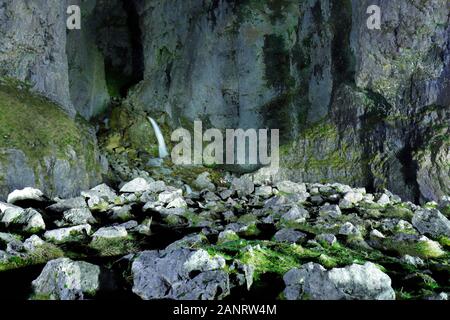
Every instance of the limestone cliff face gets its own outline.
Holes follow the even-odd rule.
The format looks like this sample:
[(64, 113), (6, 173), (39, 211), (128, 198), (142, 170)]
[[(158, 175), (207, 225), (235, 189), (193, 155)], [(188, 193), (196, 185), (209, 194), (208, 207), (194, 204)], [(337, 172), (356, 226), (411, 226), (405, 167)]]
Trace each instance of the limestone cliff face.
[[(76, 0), (82, 6), (83, 26), (81, 31), (65, 33), (65, 1), (6, 1), (0, 3), (0, 76), (7, 76), (31, 83), (32, 87), (59, 104), (72, 117), (77, 112), (87, 120), (105, 111), (111, 97), (128, 96), (126, 105), (143, 116), (166, 113), (173, 128), (200, 118), (206, 125), (221, 128), (280, 128), (282, 145), (281, 168), (275, 179), (287, 178), (300, 181), (335, 181), (381, 189), (385, 187), (407, 199), (416, 201), (433, 200), (450, 193), (450, 148), (449, 135), (450, 77), (449, 2), (445, 0), (375, 0), (241, 0), (129, 0)], [(382, 12), (382, 30), (369, 30), (366, 25), (368, 5), (380, 5)]]
[[(8, 0), (0, 2), (0, 165), (0, 200), (4, 200), (11, 191), (29, 186), (34, 186), (40, 188), (51, 196), (69, 197), (102, 181), (103, 171), (95, 131), (91, 126), (76, 116), (77, 112), (89, 119), (99, 108), (104, 107), (107, 99), (103, 61), (94, 60), (99, 56), (89, 41), (73, 33), (66, 37), (67, 1), (52, 0), (24, 1)], [(72, 49), (77, 45), (77, 54)], [(35, 94), (43, 95), (47, 100)]]
[(20, 1), (10, 0), (0, 1), (0, 76), (13, 78), (31, 83), (34, 90), (46, 96), (59, 104), (71, 117), (75, 117), (75, 110), (70, 99), (67, 56), (65, 48), (66, 44), (66, 14), (67, 6), (65, 1), (55, 0)]
[[(144, 80), (132, 92), (129, 100), (147, 111), (166, 111), (177, 123), (199, 118), (219, 128), (231, 127), (252, 128), (269, 127), (281, 129), (283, 145), (282, 168), (277, 176), (305, 181), (332, 180), (381, 188), (386, 187), (411, 200), (437, 199), (450, 191), (448, 124), (449, 120), (449, 2), (444, 0), (422, 1), (336, 1), (330, 0), (284, 1), (167, 1), (138, 1), (143, 37), (145, 71)], [(369, 30), (366, 25), (368, 5), (378, 4), (382, 11), (382, 30)]]

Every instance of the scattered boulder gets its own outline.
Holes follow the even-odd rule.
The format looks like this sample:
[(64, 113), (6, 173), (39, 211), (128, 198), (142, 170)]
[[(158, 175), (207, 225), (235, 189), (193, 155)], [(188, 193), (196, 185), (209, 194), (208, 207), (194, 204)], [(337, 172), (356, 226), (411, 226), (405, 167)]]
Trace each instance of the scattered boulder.
[(339, 234), (342, 235), (350, 236), (351, 235), (356, 235), (360, 234), (360, 233), (357, 227), (355, 227), (352, 223), (348, 222), (347, 222), (343, 224), (339, 230)]
[(46, 208), (46, 210), (51, 211), (57, 213), (63, 213), (66, 211), (73, 209), (83, 208), (87, 208), (87, 204), (85, 198), (83, 197), (76, 197), (71, 199), (61, 200), (57, 201), (57, 203), (53, 204)]
[(34, 252), (38, 247), (42, 247), (45, 243), (40, 237), (36, 235), (32, 235), (32, 236), (24, 241), (23, 246), (26, 251), (30, 253)]
[(304, 233), (296, 230), (294, 229), (286, 228), (278, 231), (274, 236), (274, 240), (278, 242), (297, 243), (301, 242), (302, 240), (306, 239), (307, 235)]
[(321, 235), (317, 235), (315, 239), (317, 242), (325, 244), (331, 246), (337, 243), (337, 239), (335, 235), (331, 234), (319, 234)]
[(295, 183), (290, 181), (280, 181), (282, 182), (278, 182), (275, 186), (280, 192), (288, 194), (302, 193), (306, 193), (307, 189), (306, 190), (306, 185), (304, 184)]
[(260, 186), (255, 189), (255, 195), (258, 196), (265, 198), (267, 198), (273, 195), (273, 188), (270, 186)]
[(226, 230), (219, 233), (218, 238), (217, 244), (221, 244), (232, 241), (236, 241), (239, 240), (239, 236), (234, 231), (230, 230)]
[(244, 176), (245, 177), (237, 178), (233, 178), (232, 182), (231, 183), (231, 189), (236, 191), (239, 197), (241, 197), (249, 195), (253, 193), (255, 189), (255, 186), (253, 182), (250, 177)]
[(216, 186), (211, 181), (209, 178), (210, 174), (209, 172), (204, 172), (199, 175), (198, 176), (194, 182), (194, 186), (199, 190), (205, 190), (214, 191), (216, 190)]
[(344, 268), (334, 268), (328, 271), (320, 265), (315, 263), (308, 263), (299, 269), (295, 268), (286, 273), (283, 278), (285, 282), (286, 286), (284, 293), (285, 298), (289, 300), (299, 300), (303, 299), (318, 300), (395, 300), (395, 293), (391, 285), (391, 281), (390, 277), (377, 268), (373, 263), (368, 262), (363, 265), (354, 264)]
[(10, 204), (15, 204), (20, 202), (31, 201), (42, 202), (46, 200), (42, 191), (38, 189), (28, 187), (21, 190), (16, 190), (9, 194), (7, 198), (7, 202)]
[(127, 183), (120, 189), (121, 194), (122, 193), (142, 193), (150, 189), (150, 185), (146, 179), (142, 178), (137, 178)]
[(42, 216), (39, 212), (31, 208), (26, 209), (16, 208), (11, 208), (6, 210), (1, 216), (1, 222), (7, 227), (20, 227), (23, 231), (31, 233), (37, 233), (46, 229), (46, 226)]
[(340, 210), (339, 206), (335, 205), (323, 205), (319, 210), (319, 215), (325, 218), (331, 219), (335, 219), (341, 216), (342, 214), (341, 210)]
[(182, 190), (180, 189), (172, 191), (165, 191), (159, 194), (158, 199), (161, 203), (167, 204), (182, 196)]
[(97, 222), (88, 208), (77, 208), (75, 209), (71, 209), (63, 213), (63, 221), (60, 226), (68, 225), (69, 226), (74, 226), (86, 224), (94, 224)]
[(86, 295), (93, 296), (98, 291), (100, 286), (99, 282), (100, 270), (98, 266), (84, 262), (76, 262), (66, 258), (54, 260), (47, 263), (39, 277), (32, 282), (33, 294), (32, 299), (47, 300), (82, 300)]
[(412, 219), (412, 223), (414, 227), (418, 229), (421, 234), (425, 234), (437, 238), (443, 236), (450, 237), (450, 220), (445, 217), (439, 210), (435, 209), (419, 209), (414, 215)]
[(111, 227), (107, 227), (101, 228), (94, 233), (93, 236), (93, 241), (101, 239), (110, 239), (125, 238), (129, 235), (127, 231), (124, 227), (120, 226), (113, 226)]
[(169, 252), (163, 251), (146, 251), (139, 254), (132, 264), (133, 284), (133, 292), (145, 300), (160, 299), (191, 300), (204, 300), (221, 299), (230, 294), (230, 286), (228, 274), (221, 269), (225, 266), (224, 258), (212, 257), (206, 252), (202, 250), (177, 249)]
[(72, 227), (56, 229), (45, 232), (44, 237), (47, 241), (56, 243), (77, 242), (83, 240), (86, 236), (91, 234), (91, 227), (88, 223), (84, 225), (81, 225)]
[(286, 222), (303, 223), (305, 222), (308, 217), (309, 219), (309, 213), (305, 208), (294, 205), (289, 211), (282, 215), (282, 221)]

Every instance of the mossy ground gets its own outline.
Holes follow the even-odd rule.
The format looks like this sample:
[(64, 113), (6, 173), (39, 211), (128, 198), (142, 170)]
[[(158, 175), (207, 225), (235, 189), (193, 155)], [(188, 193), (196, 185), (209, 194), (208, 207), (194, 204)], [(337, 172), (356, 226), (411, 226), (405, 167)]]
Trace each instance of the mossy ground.
[(98, 256), (103, 257), (109, 257), (125, 255), (131, 253), (135, 253), (139, 251), (140, 247), (136, 239), (131, 236), (126, 237), (128, 238), (106, 239), (100, 239), (94, 240), (90, 243), (89, 247), (97, 252)]
[(34, 265), (44, 264), (50, 260), (57, 259), (64, 256), (64, 253), (61, 249), (54, 245), (47, 243), (37, 248), (33, 253), (27, 254), (23, 257), (15, 256), (4, 262), (0, 262), (0, 272), (21, 268)]

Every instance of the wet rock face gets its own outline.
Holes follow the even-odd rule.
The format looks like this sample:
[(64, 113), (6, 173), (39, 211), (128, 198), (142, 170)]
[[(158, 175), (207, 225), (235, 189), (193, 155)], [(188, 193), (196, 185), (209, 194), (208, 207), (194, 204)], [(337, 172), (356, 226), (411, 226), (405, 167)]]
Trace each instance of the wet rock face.
[(175, 119), (207, 118), (210, 125), (221, 128), (230, 127), (258, 128), (267, 126), (281, 129), (283, 148), (278, 178), (312, 182), (322, 179), (357, 185), (391, 189), (405, 199), (418, 201), (437, 200), (448, 192), (450, 184), (448, 177), (449, 145), (444, 136), (448, 135), (449, 101), (448, 2), (444, 0), (432, 1), (429, 5), (419, 1), (379, 2), (382, 12), (382, 30), (368, 30), (366, 26), (368, 1), (309, 1), (300, 3), (288, 0), (275, 3), (270, 1), (246, 2), (223, 1), (215, 4), (192, 0), (183, 2), (171, 1), (137, 2), (143, 32), (144, 60), (145, 65), (144, 80), (131, 94), (131, 101), (147, 110), (168, 112)]
[(65, 1), (51, 0), (53, 1), (35, 1), (31, 2), (13, 1), (3, 1), (0, 5), (0, 32), (2, 36), (0, 47), (0, 76), (9, 77), (28, 82), (32, 85), (33, 89), (60, 104), (65, 111), (71, 116), (75, 116), (75, 110), (70, 100), (67, 56), (65, 51), (66, 41), (66, 13), (67, 7)]
[[(295, 31), (298, 26), (299, 13), (297, 1), (282, 1), (282, 6), (265, 10), (265, 5), (274, 6), (270, 1), (237, 3), (233, 1), (207, 2), (195, 0), (183, 1), (140, 1), (140, 17), (143, 34), (144, 59), (145, 67), (144, 80), (132, 94), (133, 101), (144, 108), (168, 112), (178, 118), (194, 119), (205, 116), (213, 126), (221, 128), (230, 127), (260, 128), (265, 122), (264, 112), (284, 94), (295, 87), (296, 79), (289, 74), (296, 71), (289, 66), (295, 40)], [(273, 121), (281, 117), (273, 114)]]
[[(60, 104), (72, 116), (77, 112), (88, 119), (104, 111), (111, 97), (126, 96), (129, 87), (139, 82), (129, 95), (129, 101), (144, 119), (146, 111), (170, 114), (170, 123), (177, 126), (201, 117), (207, 126), (222, 128), (279, 128), (281, 135), (281, 168), (276, 178), (306, 182), (331, 181), (391, 190), (406, 200), (422, 201), (437, 200), (448, 193), (450, 187), (448, 130), (450, 91), (448, 87), (450, 72), (448, 1), (379, 1), (382, 12), (382, 30), (368, 30), (366, 25), (368, 1), (293, 0), (273, 1), (230, 1), (208, 2), (198, 0), (180, 1), (98, 1), (81, 2), (84, 22), (82, 31), (71, 31), (66, 39), (64, 2), (32, 3), (3, 2), (0, 12), (0, 29), (7, 39), (0, 46), (0, 75), (30, 82), (35, 89)], [(40, 178), (27, 163), (25, 156), (15, 153), (17, 171), (26, 172), (21, 179), (27, 183)], [(136, 120), (131, 134), (147, 142), (152, 131)], [(57, 170), (68, 172), (68, 163), (58, 163)], [(32, 11), (33, 19), (25, 19)]]

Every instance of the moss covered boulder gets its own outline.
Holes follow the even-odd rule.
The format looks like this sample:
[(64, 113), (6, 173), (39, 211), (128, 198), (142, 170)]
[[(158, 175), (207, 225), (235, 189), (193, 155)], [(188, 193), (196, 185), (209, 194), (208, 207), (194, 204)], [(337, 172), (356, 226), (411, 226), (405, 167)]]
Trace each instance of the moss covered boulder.
[(31, 93), (24, 84), (8, 80), (0, 80), (0, 199), (4, 199), (13, 190), (31, 186), (41, 189), (46, 195), (53, 196), (69, 197), (98, 183), (101, 179), (102, 172), (101, 159), (95, 135), (91, 126), (79, 118), (73, 120), (69, 117), (55, 104), (44, 98)]

